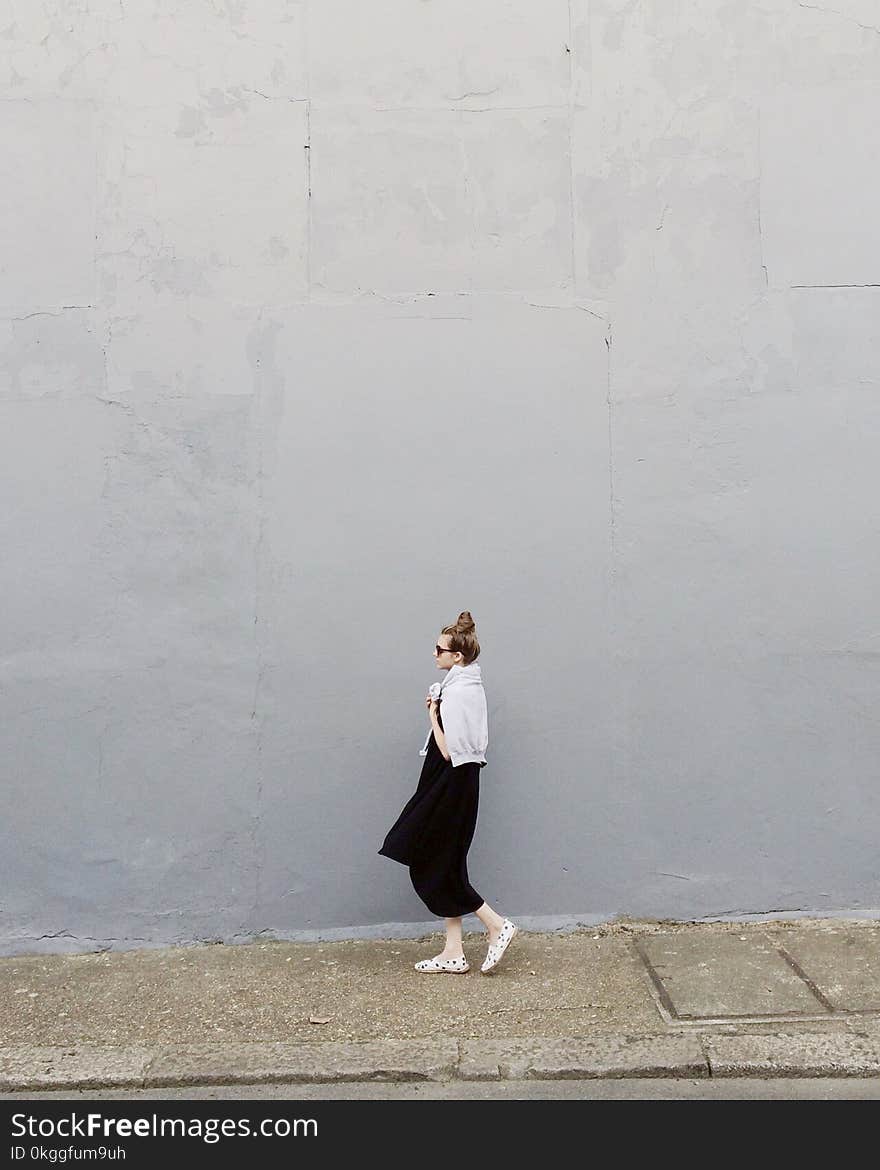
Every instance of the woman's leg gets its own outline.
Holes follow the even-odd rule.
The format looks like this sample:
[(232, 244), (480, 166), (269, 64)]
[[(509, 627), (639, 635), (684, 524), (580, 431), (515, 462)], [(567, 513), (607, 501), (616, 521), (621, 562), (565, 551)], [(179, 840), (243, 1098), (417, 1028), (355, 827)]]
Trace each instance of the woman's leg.
[(449, 918), (448, 916), (445, 920), (446, 928), (446, 944), (440, 957), (445, 958), (459, 958), (463, 956), (462, 939), (462, 917)]
[[(504, 918), (500, 915), (485, 902), (474, 912), (487, 929), (489, 937), (489, 945), (494, 945), (498, 938), (504, 922)], [(460, 924), (461, 920), (459, 918), (459, 938), (460, 936)]]

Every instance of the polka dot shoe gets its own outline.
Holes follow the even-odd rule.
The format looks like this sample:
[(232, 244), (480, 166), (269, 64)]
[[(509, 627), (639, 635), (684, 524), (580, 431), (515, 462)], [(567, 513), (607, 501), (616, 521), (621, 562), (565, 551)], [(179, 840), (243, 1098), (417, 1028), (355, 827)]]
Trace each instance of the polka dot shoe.
[(481, 972), (485, 974), (494, 969), (500, 961), (510, 943), (518, 932), (518, 929), (511, 920), (505, 918), (498, 938), (495, 944), (489, 946), (486, 958), (481, 967)]
[(438, 956), (433, 958), (422, 960), (415, 964), (415, 970), (424, 973), (464, 973), (470, 970), (469, 965), (464, 956), (453, 959), (444, 959)]

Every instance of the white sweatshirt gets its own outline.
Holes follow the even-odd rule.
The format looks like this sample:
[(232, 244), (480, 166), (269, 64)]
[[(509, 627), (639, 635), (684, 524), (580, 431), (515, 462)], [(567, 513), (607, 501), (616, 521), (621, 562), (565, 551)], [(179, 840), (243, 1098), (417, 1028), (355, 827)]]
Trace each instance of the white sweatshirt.
[[(455, 665), (448, 670), (442, 683), (433, 682), (428, 690), (431, 695), (441, 700), (440, 714), (446, 745), (454, 767), (467, 762), (478, 762), (482, 767), (487, 763), (485, 753), (488, 743), (488, 720), (486, 699), (481, 676), (481, 668), (478, 662), (463, 666)], [(433, 726), (419, 755), (426, 755), (433, 731)]]

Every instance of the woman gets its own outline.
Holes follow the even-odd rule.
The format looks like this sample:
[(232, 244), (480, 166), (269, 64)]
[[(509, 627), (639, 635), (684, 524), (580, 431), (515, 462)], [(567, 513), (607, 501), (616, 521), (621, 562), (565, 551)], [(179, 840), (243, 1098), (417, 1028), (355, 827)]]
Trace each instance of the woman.
[(447, 673), (442, 683), (433, 683), (426, 699), (432, 727), (421, 754), (426, 756), (417, 789), (388, 833), (379, 854), (409, 866), (412, 885), (431, 913), (446, 919), (446, 946), (438, 955), (415, 963), (415, 970), (425, 973), (464, 973), (470, 969), (462, 948), (462, 915), (474, 912), (488, 932), (489, 948), (480, 971), (487, 974), (497, 966), (518, 929), (511, 920), (501, 917), (486, 903), (469, 882), (466, 859), (477, 823), (480, 768), (486, 765), (485, 750), (488, 745), (487, 708), (480, 667), (475, 661), (480, 651), (471, 614), (463, 610), (455, 624), (444, 628), (434, 649), (437, 668)]

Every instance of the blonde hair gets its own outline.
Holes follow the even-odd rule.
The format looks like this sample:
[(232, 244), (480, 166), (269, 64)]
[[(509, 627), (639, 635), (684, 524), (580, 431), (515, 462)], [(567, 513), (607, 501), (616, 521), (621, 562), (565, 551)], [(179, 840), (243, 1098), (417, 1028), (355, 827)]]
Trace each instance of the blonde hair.
[(465, 664), (469, 664), (475, 661), (480, 653), (480, 646), (476, 636), (474, 621), (469, 611), (462, 611), (455, 624), (447, 626), (441, 630), (441, 634), (449, 636), (450, 642), (449, 648), (453, 653), (461, 651)]

